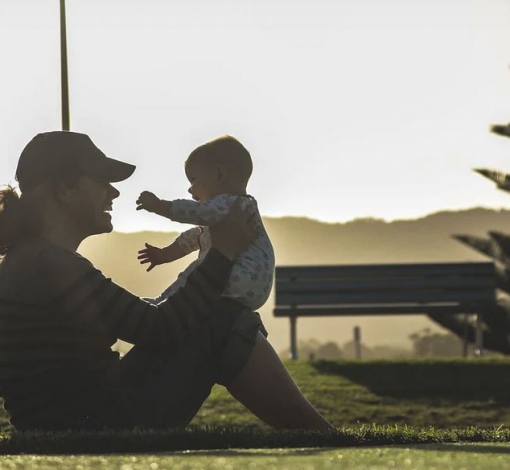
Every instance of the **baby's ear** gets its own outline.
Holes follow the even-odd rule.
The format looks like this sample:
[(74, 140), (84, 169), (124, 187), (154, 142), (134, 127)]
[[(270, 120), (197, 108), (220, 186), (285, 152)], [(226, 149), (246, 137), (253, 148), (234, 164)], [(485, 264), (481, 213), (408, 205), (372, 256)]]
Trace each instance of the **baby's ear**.
[(228, 174), (228, 170), (226, 166), (224, 165), (218, 165), (216, 168), (216, 175), (217, 181), (218, 183), (222, 183), (226, 181)]

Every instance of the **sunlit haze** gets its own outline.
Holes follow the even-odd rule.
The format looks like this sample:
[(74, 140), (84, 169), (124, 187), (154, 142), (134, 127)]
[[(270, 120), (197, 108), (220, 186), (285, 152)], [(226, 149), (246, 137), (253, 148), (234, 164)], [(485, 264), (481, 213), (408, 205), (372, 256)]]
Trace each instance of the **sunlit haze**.
[[(167, 199), (187, 197), (187, 182), (182, 164), (192, 148), (225, 132), (239, 138), (251, 152), (255, 170), (248, 189), (258, 200), (263, 216), (305, 216), (331, 222), (363, 217), (391, 219), (413, 218), (444, 209), (458, 209), (476, 206), (509, 207), (510, 198), (472, 170), (475, 166), (510, 171), (510, 140), (489, 133), (490, 124), (510, 122), (510, 1), (504, 0), (189, 0), (67, 0), (71, 122), (72, 130), (88, 133), (106, 154), (138, 165), (132, 179), (118, 185), (122, 195), (114, 204), (114, 223), (117, 231), (178, 230), (185, 228), (153, 215), (134, 211), (138, 192), (148, 189)], [(59, 12), (57, 0), (0, 0), (0, 97), (0, 183), (14, 182), (15, 165), (22, 148), (35, 133), (60, 128)]]

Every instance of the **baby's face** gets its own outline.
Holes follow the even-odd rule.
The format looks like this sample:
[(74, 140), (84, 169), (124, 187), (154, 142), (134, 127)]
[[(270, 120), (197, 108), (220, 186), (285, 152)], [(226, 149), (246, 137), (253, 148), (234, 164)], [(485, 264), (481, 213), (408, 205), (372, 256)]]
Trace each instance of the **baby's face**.
[(186, 175), (190, 183), (188, 191), (196, 201), (207, 201), (221, 193), (216, 176), (215, 167), (207, 162), (200, 159), (187, 161), (185, 167)]

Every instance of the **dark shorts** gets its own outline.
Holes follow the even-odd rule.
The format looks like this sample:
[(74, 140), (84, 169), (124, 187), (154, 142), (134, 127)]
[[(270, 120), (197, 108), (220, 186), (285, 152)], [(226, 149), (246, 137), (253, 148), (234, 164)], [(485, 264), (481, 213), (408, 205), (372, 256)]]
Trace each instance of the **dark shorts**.
[(192, 420), (216, 383), (228, 386), (242, 370), (248, 361), (258, 335), (267, 333), (258, 314), (244, 309), (233, 324), (222, 323), (218, 315), (203, 324), (176, 353), (154, 349), (147, 345), (136, 345), (89, 390), (67, 406), (45, 411), (42, 415), (33, 417), (30, 427), (75, 428), (130, 427), (134, 426), (155, 427), (184, 427)]

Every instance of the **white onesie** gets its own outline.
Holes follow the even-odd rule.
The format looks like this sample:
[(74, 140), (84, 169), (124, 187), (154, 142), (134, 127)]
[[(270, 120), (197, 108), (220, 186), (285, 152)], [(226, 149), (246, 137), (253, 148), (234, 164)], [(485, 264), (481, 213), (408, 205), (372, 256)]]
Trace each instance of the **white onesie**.
[(198, 225), (184, 232), (177, 237), (176, 242), (186, 254), (199, 250), (199, 258), (189, 265), (179, 276), (177, 280), (166, 289), (160, 296), (153, 299), (146, 299), (154, 303), (159, 303), (185, 284), (187, 277), (202, 261), (211, 247), (211, 239), (208, 226), (218, 223), (229, 213), (234, 203), (240, 197), (242, 201), (242, 209), (249, 206), (253, 208), (258, 219), (260, 228), (255, 240), (235, 260), (229, 282), (222, 296), (235, 299), (252, 310), (257, 310), (267, 301), (272, 287), (275, 259), (273, 247), (262, 222), (257, 206), (256, 200), (251, 196), (238, 196), (227, 194), (221, 194), (208, 201), (200, 202), (179, 199), (172, 201), (172, 214), (168, 217), (174, 221)]

